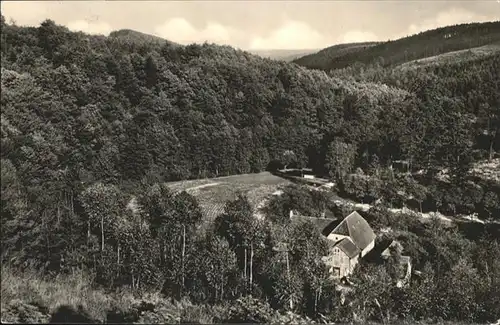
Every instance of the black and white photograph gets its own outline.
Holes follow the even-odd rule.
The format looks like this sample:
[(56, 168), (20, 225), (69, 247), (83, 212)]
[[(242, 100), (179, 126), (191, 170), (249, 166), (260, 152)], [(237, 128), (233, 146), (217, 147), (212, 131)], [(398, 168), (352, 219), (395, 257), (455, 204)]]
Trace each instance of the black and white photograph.
[(1, 1), (0, 51), (1, 75), (1, 268), (0, 319), (2, 324), (231, 324), (500, 325), (500, 0), (347, 0), (21, 1)]

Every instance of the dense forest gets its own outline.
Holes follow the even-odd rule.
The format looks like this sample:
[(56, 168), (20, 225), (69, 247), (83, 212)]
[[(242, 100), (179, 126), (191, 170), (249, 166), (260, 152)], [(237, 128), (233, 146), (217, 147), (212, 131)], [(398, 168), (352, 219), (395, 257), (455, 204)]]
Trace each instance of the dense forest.
[(293, 61), (299, 65), (307, 67), (313, 69), (322, 69), (327, 66), (333, 61), (337, 58), (346, 56), (350, 56), (357, 52), (359, 52), (378, 44), (377, 42), (362, 42), (360, 43), (354, 43), (340, 44), (329, 47), (315, 53), (308, 54), (301, 57)]
[[(311, 223), (284, 223), (282, 216), (291, 207), (307, 199), (307, 193), (296, 190), (295, 200), (272, 202), (268, 220), (254, 220), (248, 200), (243, 196), (229, 203), (210, 229), (198, 230), (203, 215), (194, 197), (186, 193), (174, 194), (163, 183), (169, 181), (257, 172), (283, 165), (314, 168), (315, 172), (335, 178), (345, 195), (374, 200), (371, 182), (360, 187), (349, 174), (358, 169), (374, 175), (394, 160), (408, 159), (413, 170), (425, 170), (424, 184), (441, 194), (442, 188), (432, 180), (438, 170), (448, 170), (453, 188), (464, 188), (463, 198), (472, 196), (463, 185), (471, 163), (493, 157), (499, 149), (500, 57), (498, 53), (476, 60), (411, 70), (388, 70), (382, 62), (366, 66), (358, 64), (326, 73), (288, 63), (264, 59), (230, 47), (208, 44), (183, 46), (138, 34), (114, 33), (108, 37), (75, 33), (48, 20), (37, 27), (19, 27), (1, 20), (1, 172), (2, 262), (16, 269), (36, 269), (52, 276), (86, 270), (96, 286), (110, 290), (129, 286), (134, 291), (157, 290), (177, 300), (184, 296), (199, 304), (219, 304), (252, 294), (217, 321), (273, 321), (273, 309), (337, 321), (349, 321), (354, 318), (384, 320), (399, 318), (485, 321), (500, 317), (494, 289), (500, 287), (496, 257), (500, 249), (496, 240), (471, 241), (452, 231), (444, 238), (439, 224), (420, 231), (423, 240), (407, 234), (416, 259), (424, 247), (434, 255), (421, 258), (420, 264), (430, 276), (408, 291), (373, 285), (360, 275), (360, 289), (350, 305), (341, 305), (320, 261), (328, 246)], [(476, 200), (462, 209), (481, 209), (491, 220), (497, 216), (500, 193), (497, 184), (482, 184), (485, 193), (471, 190)], [(478, 46), (490, 41), (499, 25), (494, 23), (449, 27), (446, 33), (459, 32), (462, 39), (473, 39), (468, 46)], [(290, 270), (286, 273), (283, 252), (272, 249), (285, 241), (289, 243)], [(428, 50), (426, 56), (466, 47), (449, 41), (444, 48)], [(453, 200), (429, 195), (435, 200), (419, 200), (427, 206)], [(408, 59), (422, 57), (421, 44), (416, 42)], [(382, 315), (372, 299), (380, 294), (387, 314)], [(138, 209), (126, 207), (132, 194), (137, 197)], [(456, 290), (466, 290), (472, 282), (475, 286), (461, 297)], [(380, 268), (377, 283), (383, 283), (384, 271)], [(455, 213), (459, 204), (445, 206)], [(442, 289), (451, 280), (456, 286)], [(399, 64), (398, 57), (386, 61)], [(369, 47), (368, 52), (387, 44)], [(383, 181), (398, 183), (391, 177)], [(388, 48), (388, 53), (402, 53)]]
[(430, 57), (449, 52), (478, 47), (488, 44), (498, 43), (500, 40), (500, 21), (495, 22), (481, 23), (471, 23), (444, 27), (422, 32), (418, 34), (395, 40), (384, 42), (364, 48), (366, 43), (358, 43), (363, 50), (350, 51), (344, 54), (340, 52), (341, 55), (331, 55), (330, 51), (321, 51), (315, 54), (295, 60), (298, 64), (309, 67), (327, 71), (335, 69), (345, 68), (356, 63), (367, 64), (372, 64), (377, 63), (385, 67), (397, 65), (406, 62), (423, 58)]

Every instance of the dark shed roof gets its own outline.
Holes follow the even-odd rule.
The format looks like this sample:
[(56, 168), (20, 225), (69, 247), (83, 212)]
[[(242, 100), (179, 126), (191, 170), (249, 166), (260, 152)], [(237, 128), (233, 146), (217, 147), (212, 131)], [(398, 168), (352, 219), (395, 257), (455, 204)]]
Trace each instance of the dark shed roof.
[(291, 218), (292, 221), (301, 222), (310, 222), (314, 224), (317, 228), (320, 233), (322, 233), (325, 228), (326, 227), (332, 223), (336, 219), (327, 218), (323, 218), (311, 217), (294, 214)]
[(352, 258), (356, 256), (356, 255), (360, 253), (360, 249), (348, 238), (344, 238), (335, 245), (335, 247), (339, 247), (349, 258)]

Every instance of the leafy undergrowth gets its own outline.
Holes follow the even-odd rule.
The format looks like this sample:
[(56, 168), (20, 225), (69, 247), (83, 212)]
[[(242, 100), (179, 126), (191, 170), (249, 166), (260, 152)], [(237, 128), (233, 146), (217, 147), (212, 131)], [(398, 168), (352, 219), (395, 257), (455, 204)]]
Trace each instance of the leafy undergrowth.
[(50, 315), (54, 313), (62, 306), (70, 306), (77, 310), (84, 310), (92, 320), (101, 321), (105, 319), (107, 311), (116, 306), (126, 308), (132, 305), (134, 301), (132, 294), (125, 292), (118, 294), (110, 295), (102, 291), (91, 288), (89, 276), (82, 272), (77, 272), (71, 275), (59, 276), (49, 281), (36, 272), (26, 272), (20, 273), (3, 266), (1, 282), (1, 322), (42, 322), (50, 320)]
[(500, 158), (497, 158), (490, 161), (482, 161), (475, 164), (472, 170), (472, 172), (474, 175), (487, 180), (491, 180), (500, 183)]
[(315, 322), (308, 318), (300, 316), (291, 312), (281, 313), (271, 308), (269, 304), (254, 298), (248, 296), (237, 300), (229, 309), (229, 312), (226, 318), (217, 320), (223, 323), (255, 323), (278, 324), (315, 324)]
[[(10, 323), (122, 323), (149, 324), (153, 323), (168, 324), (196, 324), (241, 323), (294, 324), (315, 324), (314, 320), (289, 312), (279, 312), (271, 308), (268, 303), (248, 296), (232, 302), (227, 302), (221, 305), (195, 305), (186, 300), (174, 301), (155, 293), (144, 294), (140, 297), (135, 296), (130, 292), (126, 290), (114, 293), (109, 293), (91, 288), (88, 276), (80, 272), (66, 276), (59, 276), (50, 281), (33, 272), (16, 273), (7, 267), (3, 267), (1, 283), (1, 323)], [(411, 322), (399, 321), (393, 324), (411, 324)], [(453, 323), (441, 322), (440, 325), (447, 325)], [(368, 324), (379, 325), (373, 322)]]
[(195, 305), (186, 300), (174, 301), (155, 293), (143, 294), (140, 298), (126, 290), (114, 293), (107, 293), (101, 290), (91, 288), (89, 278), (85, 273), (81, 272), (65, 276), (59, 276), (51, 280), (45, 279), (39, 274), (35, 272), (18, 273), (7, 267), (3, 267), (1, 283), (1, 323), (134, 323), (138, 324), (157, 323), (169, 324), (192, 323), (210, 324), (214, 323), (253, 322), (261, 322), (277, 324), (303, 324), (312, 322), (293, 313), (282, 314), (270, 308), (268, 304), (252, 298), (247, 297), (232, 303), (227, 302), (222, 305)]

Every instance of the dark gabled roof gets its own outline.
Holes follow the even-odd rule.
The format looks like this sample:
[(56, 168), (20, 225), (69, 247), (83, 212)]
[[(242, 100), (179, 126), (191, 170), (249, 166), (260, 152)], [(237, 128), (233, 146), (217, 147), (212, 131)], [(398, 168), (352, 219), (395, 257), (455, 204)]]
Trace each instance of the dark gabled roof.
[(372, 229), (366, 220), (360, 215), (356, 212), (353, 212), (344, 219), (331, 233), (349, 236), (354, 244), (361, 250), (365, 249), (373, 240), (375, 240), (376, 236)]
[(341, 249), (349, 258), (353, 258), (354, 257), (362, 251), (348, 238), (345, 238), (341, 240), (333, 247), (337, 247)]
[(328, 224), (322, 229), (322, 234), (326, 237), (343, 221), (340, 219), (336, 219), (332, 218)]
[(291, 218), (292, 221), (301, 222), (306, 222), (308, 221), (314, 224), (317, 228), (320, 233), (322, 233), (325, 228), (326, 227), (332, 223), (336, 219), (327, 218), (323, 218), (311, 217), (294, 214)]

